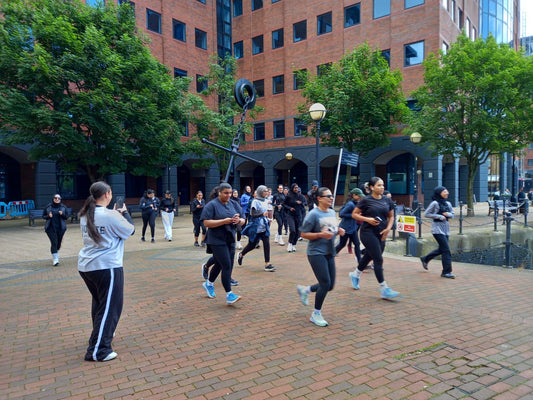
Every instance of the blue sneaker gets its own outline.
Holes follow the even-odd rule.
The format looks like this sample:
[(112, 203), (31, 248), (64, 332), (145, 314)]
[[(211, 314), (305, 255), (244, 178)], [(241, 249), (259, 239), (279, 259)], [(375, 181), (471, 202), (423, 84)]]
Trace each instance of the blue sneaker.
[(384, 299), (391, 299), (397, 297), (399, 294), (400, 293), (393, 290), (389, 287), (387, 287), (381, 289), (381, 297)]
[(211, 298), (215, 298), (216, 296), (214, 289), (214, 286), (206, 284), (208, 283), (206, 282), (205, 281), (202, 285), (206, 292), (208, 297)]
[(240, 300), (241, 298), (241, 296), (236, 295), (232, 292), (231, 292), (227, 294), (226, 299), (226, 303), (229, 305), (233, 304)]
[(360, 278), (356, 276), (356, 275), (355, 271), (353, 271), (349, 273), (349, 275), (351, 279), (352, 285), (355, 290), (360, 290), (359, 283)]
[(313, 312), (311, 316), (310, 321), (316, 325), (322, 327), (328, 326), (328, 322), (324, 319), (321, 313), (319, 313)]

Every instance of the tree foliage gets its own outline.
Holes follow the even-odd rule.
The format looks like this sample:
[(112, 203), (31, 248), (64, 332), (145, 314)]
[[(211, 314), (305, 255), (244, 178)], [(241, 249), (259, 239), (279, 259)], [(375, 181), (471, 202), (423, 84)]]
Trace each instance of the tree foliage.
[(408, 111), (401, 86), (402, 77), (399, 70), (392, 71), (379, 49), (373, 49), (366, 43), (344, 56), (341, 60), (328, 67), (323, 66), (318, 76), (308, 79), (300, 72), (300, 79), (306, 80), (302, 95), (307, 102), (298, 106), (299, 112), (310, 122), (307, 112), (310, 104), (320, 102), (327, 108), (327, 114), (321, 125), (321, 138), (323, 143), (333, 147), (342, 147), (350, 151), (356, 151), (362, 154), (389, 143), (389, 136), (397, 130), (397, 123), (401, 122)]
[(473, 183), (480, 166), (492, 154), (507, 152), (515, 153), (533, 140), (533, 61), (521, 52), (516, 52), (506, 44), (498, 44), (491, 35), (485, 41), (481, 38), (473, 41), (462, 34), (445, 55), (430, 54), (423, 64), (425, 69), (424, 84), (413, 93), (413, 97), (417, 99), (420, 110), (412, 114), (411, 128), (421, 133), (424, 142), (428, 143), (434, 154), (449, 155), (464, 159), (468, 166), (467, 201), (469, 210), (473, 210)]
[(91, 180), (102, 179), (105, 175), (128, 171), (137, 175), (159, 176), (162, 164), (176, 164), (185, 149), (181, 139), (184, 124), (192, 108), (199, 106), (198, 101), (187, 93), (188, 80), (174, 79), (169, 75), (167, 68), (151, 55), (145, 38), (137, 31), (134, 13), (129, 5), (89, 7), (79, 1), (33, 0), (0, 0), (0, 82), (0, 128), (3, 140), (9, 144), (30, 144), (30, 158), (54, 160), (65, 171), (86, 171)]

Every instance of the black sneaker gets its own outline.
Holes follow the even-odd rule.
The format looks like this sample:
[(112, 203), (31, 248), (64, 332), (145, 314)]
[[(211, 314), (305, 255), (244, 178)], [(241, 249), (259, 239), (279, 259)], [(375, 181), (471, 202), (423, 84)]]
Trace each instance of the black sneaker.
[(141, 241), (144, 242), (145, 242), (145, 237), (143, 237), (145, 236), (141, 237)]
[(196, 247), (200, 247), (199, 243), (197, 242), (195, 242), (194, 245)]
[(423, 268), (426, 270), (428, 270), (428, 264), (424, 257), (420, 257), (420, 259), (422, 263)]
[(155, 243), (155, 239), (153, 237), (151, 240), (151, 243)]
[(201, 243), (201, 247), (206, 247), (206, 244), (203, 240)]
[(205, 262), (202, 266), (202, 276), (204, 280), (208, 280), (209, 268)]
[(277, 270), (278, 269), (270, 264), (267, 266), (265, 266), (264, 270), (268, 272), (273, 272)]
[(230, 285), (233, 286), (238, 286), (239, 284), (239, 282), (235, 280), (232, 277), (230, 280)]

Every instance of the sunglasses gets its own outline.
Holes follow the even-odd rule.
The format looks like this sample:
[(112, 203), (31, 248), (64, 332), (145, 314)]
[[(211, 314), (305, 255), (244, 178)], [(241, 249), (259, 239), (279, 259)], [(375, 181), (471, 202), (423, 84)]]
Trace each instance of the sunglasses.
[(58, 199), (61, 200), (61, 197), (55, 196), (54, 199)]
[(317, 196), (320, 197), (332, 198), (334, 196), (332, 194), (328, 194), (328, 195), (321, 196)]

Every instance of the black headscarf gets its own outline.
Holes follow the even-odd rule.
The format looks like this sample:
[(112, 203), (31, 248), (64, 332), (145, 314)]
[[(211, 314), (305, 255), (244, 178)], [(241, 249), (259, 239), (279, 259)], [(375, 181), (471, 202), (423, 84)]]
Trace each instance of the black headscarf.
[(432, 195), (432, 200), (437, 201), (437, 202), (439, 206), (439, 213), (441, 214), (446, 212), (450, 212), (452, 211), (450, 206), (446, 199), (444, 199), (441, 195), (441, 193), (447, 189), (443, 186), (436, 186), (434, 190), (433, 197)]

